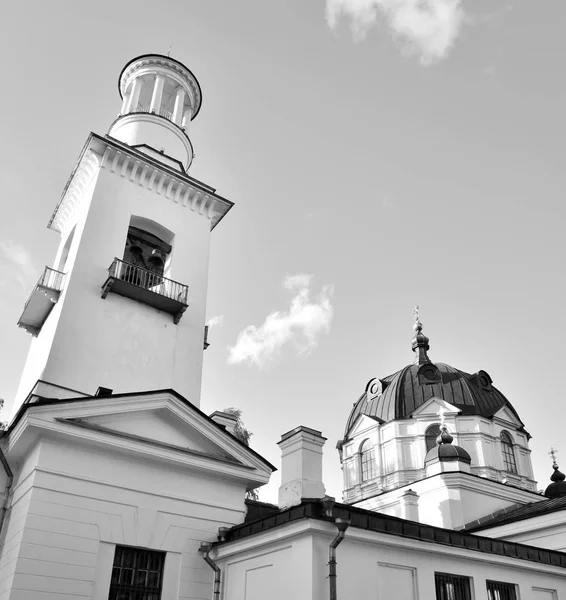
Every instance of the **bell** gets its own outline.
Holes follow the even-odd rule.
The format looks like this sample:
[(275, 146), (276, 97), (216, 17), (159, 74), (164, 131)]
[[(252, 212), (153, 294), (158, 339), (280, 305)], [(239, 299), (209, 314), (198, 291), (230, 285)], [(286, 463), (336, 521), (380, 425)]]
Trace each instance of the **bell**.
[(141, 255), (143, 252), (143, 250), (140, 245), (134, 244), (132, 245), (131, 245), (129, 249), (132, 254), (137, 255)]
[(154, 249), (151, 254), (148, 260), (149, 264), (153, 267), (156, 268), (164, 266), (164, 259), (165, 257), (162, 251), (158, 249)]

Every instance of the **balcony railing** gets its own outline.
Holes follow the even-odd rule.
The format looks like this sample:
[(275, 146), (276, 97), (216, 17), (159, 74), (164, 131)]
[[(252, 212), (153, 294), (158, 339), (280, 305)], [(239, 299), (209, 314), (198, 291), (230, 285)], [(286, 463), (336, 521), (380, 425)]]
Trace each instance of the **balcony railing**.
[(173, 315), (175, 324), (177, 324), (188, 306), (188, 286), (169, 279), (157, 273), (115, 258), (108, 270), (109, 275), (102, 289), (102, 298), (106, 298), (107, 294), (111, 292), (133, 299), (169, 313)]
[(21, 316), (18, 322), (18, 326), (23, 328), (34, 336), (37, 336), (42, 327), (58, 299), (63, 286), (64, 276), (62, 272), (46, 267), (25, 305)]

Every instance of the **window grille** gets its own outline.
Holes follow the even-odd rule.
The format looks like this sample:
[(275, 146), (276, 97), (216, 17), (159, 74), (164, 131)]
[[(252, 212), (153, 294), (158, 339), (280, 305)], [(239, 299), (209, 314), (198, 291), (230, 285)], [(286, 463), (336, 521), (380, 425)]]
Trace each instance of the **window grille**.
[(435, 573), (436, 600), (471, 600), (471, 596), (470, 579), (467, 577), (441, 573)]
[(362, 445), (360, 450), (361, 458), (361, 476), (362, 482), (376, 478), (375, 457), (374, 449), (369, 440), (366, 440)]
[(488, 600), (517, 600), (516, 585), (508, 583), (492, 581), (487, 580), (486, 584), (488, 596)]
[(504, 466), (504, 470), (508, 472), (516, 474), (517, 472), (517, 468), (513, 448), (513, 442), (511, 436), (505, 432), (501, 432), (500, 437)]
[(161, 595), (165, 553), (129, 547), (117, 546), (115, 552), (110, 589), (108, 600), (161, 600)]
[(440, 434), (440, 427), (437, 423), (428, 427), (425, 433), (426, 449), (427, 453), (433, 448), (437, 446), (437, 438)]

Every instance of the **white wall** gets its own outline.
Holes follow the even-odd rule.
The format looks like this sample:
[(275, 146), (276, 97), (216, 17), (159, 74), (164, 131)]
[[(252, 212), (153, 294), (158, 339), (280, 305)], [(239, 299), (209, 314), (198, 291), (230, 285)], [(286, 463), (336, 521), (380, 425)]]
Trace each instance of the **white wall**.
[[(76, 213), (77, 228), (67, 266), (66, 287), (39, 335), (33, 342), (18, 394), (18, 405), (38, 378), (92, 395), (99, 386), (110, 387), (115, 393), (166, 388), (174, 389), (194, 404), (199, 406), (202, 369), (204, 329), (208, 274), (210, 219), (196, 211), (157, 192), (157, 182), (151, 190), (108, 168), (100, 169), (90, 204), (87, 192)], [(115, 257), (122, 258), (130, 219), (134, 214), (157, 222), (175, 234), (168, 277), (189, 286), (189, 306), (178, 324), (174, 324), (172, 316), (147, 305), (110, 293), (103, 301), (100, 288), (107, 279), (109, 267)]]
[(242, 522), (245, 514), (244, 496), (246, 483), (222, 480), (184, 469), (176, 469), (157, 462), (140, 461), (93, 447), (43, 440), (33, 450), (18, 473), (0, 563), (0, 600), (67, 600), (71, 597), (107, 600), (115, 544), (143, 547), (167, 552), (162, 600), (210, 599), (214, 573), (197, 552), (201, 541), (215, 541), (218, 527)]
[[(350, 528), (346, 534), (346, 540), (337, 548), (338, 598), (346, 600), (427, 600), (435, 598), (434, 572), (440, 572), (466, 576), (472, 578), (472, 597), (476, 600), (487, 600), (486, 579), (518, 584), (521, 600), (537, 600), (547, 597), (538, 595), (536, 588), (558, 592), (558, 598), (566, 593), (566, 570), (522, 560), (514, 560), (500, 556)], [(217, 551), (224, 576), (223, 587), (225, 600), (256, 600), (267, 597), (271, 600), (326, 600), (328, 596), (328, 546), (336, 532), (332, 525), (304, 520), (276, 528), (270, 531), (220, 547)], [(245, 581), (252, 581), (262, 573), (274, 573), (276, 583), (259, 595), (252, 586), (248, 592)], [(295, 568), (301, 561), (308, 569)]]

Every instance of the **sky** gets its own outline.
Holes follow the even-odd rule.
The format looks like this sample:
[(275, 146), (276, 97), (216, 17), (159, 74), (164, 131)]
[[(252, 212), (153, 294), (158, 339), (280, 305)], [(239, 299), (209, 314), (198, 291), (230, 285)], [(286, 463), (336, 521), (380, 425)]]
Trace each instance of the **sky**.
[[(211, 345), (205, 354), (201, 409), (208, 413), (232, 406), (241, 409), (254, 448), (278, 467), (280, 435), (301, 424), (319, 430), (328, 438), (324, 452), (324, 477), (328, 493), (340, 498), (342, 486), (336, 443), (341, 437), (349, 412), (370, 379), (389, 375), (411, 362), (412, 308), (418, 303), (432, 358), (471, 373), (484, 369), (517, 410), (531, 436), (532, 458), (540, 488), (546, 487), (551, 472), (550, 445), (556, 446), (566, 468), (566, 396), (564, 388), (565, 190), (564, 159), (566, 80), (564, 73), (566, 3), (562, 0), (422, 0), (241, 0), (81, 1), (35, 1), (7, 3), (0, 24), (0, 47), (4, 57), (1, 114), (0, 159), (4, 173), (0, 238), (0, 395), (10, 408), (31, 338), (15, 324), (42, 269), (53, 262), (59, 236), (45, 227), (90, 130), (104, 135), (121, 107), (116, 82), (123, 65), (138, 54), (168, 52), (195, 72), (203, 89), (203, 106), (190, 131), (196, 155), (189, 174), (209, 184), (237, 205), (212, 233), (208, 303)], [(278, 472), (260, 498), (276, 501)]]

